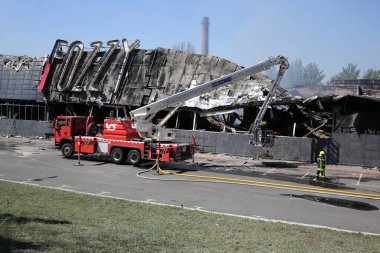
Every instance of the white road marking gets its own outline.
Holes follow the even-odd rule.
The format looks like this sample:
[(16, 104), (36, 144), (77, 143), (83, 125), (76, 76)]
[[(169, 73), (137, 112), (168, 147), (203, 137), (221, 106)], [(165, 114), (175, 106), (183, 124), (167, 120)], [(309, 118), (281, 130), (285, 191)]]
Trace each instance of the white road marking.
[(356, 184), (357, 185), (361, 184), (360, 183), (360, 181), (362, 177), (363, 172), (362, 174), (361, 172), (358, 180)]
[(161, 206), (165, 206), (179, 208), (183, 208), (189, 210), (193, 210), (208, 213), (216, 214), (249, 219), (269, 222), (286, 224), (293, 225), (297, 225), (307, 227), (327, 229), (335, 231), (351, 233), (355, 234), (368, 235), (380, 236), (380, 233), (376, 233), (357, 231), (350, 230), (331, 227), (326, 226), (322, 225), (310, 224), (282, 220), (263, 218), (256, 218), (251, 216), (247, 216), (227, 213), (219, 212), (204, 210), (197, 210), (193, 208), (188, 207), (184, 207), (183, 205), (178, 206), (176, 205), (162, 203), (148, 202), (153, 199), (149, 199), (146, 201), (136, 200), (119, 197), (111, 196), (98, 195), (93, 193), (77, 191), (69, 189), (58, 188), (54, 187), (37, 185), (37, 184), (28, 183), (24, 183), (19, 181), (15, 181), (3, 179), (0, 179), (0, 181), (16, 183), (20, 184), (31, 185), (37, 187), (51, 189), (59, 190), (81, 194), (90, 196), (94, 196), (113, 199), (124, 200), (133, 202), (138, 203), (145, 203), (157, 205)]
[(151, 203), (153, 203), (157, 201), (154, 199), (148, 199), (144, 202)]
[(307, 172), (306, 174), (301, 177), (302, 180), (304, 178), (311, 172)]
[(252, 218), (257, 219), (266, 219), (266, 218), (262, 216), (252, 215), (251, 216)]
[(283, 199), (280, 198), (274, 197), (263, 196), (265, 195), (263, 195), (251, 194), (250, 196), (259, 198), (270, 199), (274, 199), (278, 201)]
[(261, 175), (266, 175), (276, 169), (274, 168), (272, 169), (271, 169)]
[(103, 192), (96, 194), (98, 195), (109, 194), (111, 192), (104, 191)]
[(69, 188), (72, 186), (66, 185), (62, 185), (59, 187), (56, 188), (59, 189)]
[(203, 211), (204, 209), (204, 207), (196, 206), (194, 206), (195, 210), (199, 211)]

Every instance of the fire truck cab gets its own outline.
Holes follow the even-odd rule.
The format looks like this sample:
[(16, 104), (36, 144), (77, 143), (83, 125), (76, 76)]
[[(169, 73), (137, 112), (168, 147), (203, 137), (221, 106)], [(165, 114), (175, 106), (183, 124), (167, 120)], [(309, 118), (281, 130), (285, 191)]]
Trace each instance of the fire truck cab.
[(54, 123), (54, 130), (55, 146), (61, 148), (64, 144), (69, 143), (73, 143), (74, 136), (81, 135), (87, 135), (87, 127), (94, 122), (94, 118), (85, 116), (58, 116)]

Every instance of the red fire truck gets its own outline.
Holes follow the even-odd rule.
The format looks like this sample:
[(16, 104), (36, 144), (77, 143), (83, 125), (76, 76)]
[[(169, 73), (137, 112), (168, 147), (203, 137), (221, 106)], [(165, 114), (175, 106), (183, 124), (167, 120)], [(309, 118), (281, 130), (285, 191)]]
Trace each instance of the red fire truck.
[[(58, 116), (55, 121), (55, 145), (60, 148), (63, 155), (67, 158), (72, 157), (75, 153), (79, 153), (83, 155), (92, 155), (110, 159), (114, 162), (119, 164), (125, 161), (129, 164), (136, 165), (145, 160), (156, 160), (157, 147), (158, 143), (151, 139), (144, 139), (140, 137), (136, 129), (132, 127), (132, 123), (130, 119), (123, 118), (109, 119), (104, 119), (103, 129), (102, 133), (97, 133), (97, 126), (94, 121), (94, 118), (90, 116)], [(160, 142), (160, 153), (161, 161), (166, 162), (176, 162), (191, 158), (193, 150), (193, 144), (168, 143)]]

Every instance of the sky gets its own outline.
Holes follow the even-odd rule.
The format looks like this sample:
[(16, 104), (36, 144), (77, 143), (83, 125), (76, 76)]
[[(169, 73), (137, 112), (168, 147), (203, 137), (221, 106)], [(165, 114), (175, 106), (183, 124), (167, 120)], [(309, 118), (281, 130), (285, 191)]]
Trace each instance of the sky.
[(291, 61), (299, 57), (305, 65), (315, 61), (326, 76), (325, 81), (342, 70), (349, 63), (358, 64), (362, 75), (369, 68), (380, 69), (380, 52), (379, 47), (380, 35), (379, 0), (167, 0), (110, 0), (106, 1), (94, 0), (20, 0), (14, 1), (0, 0), (0, 54), (13, 55), (28, 55), (34, 57), (45, 56), (51, 52), (56, 39), (63, 39), (69, 41), (80, 40), (89, 48), (92, 41), (101, 41), (105, 43), (110, 40), (126, 38), (131, 42), (136, 39), (140, 39), (142, 49), (153, 49), (158, 47), (171, 48), (182, 41), (192, 43), (199, 54), (201, 37), (201, 21), (203, 16), (210, 17), (209, 54), (224, 58), (243, 66), (249, 66), (265, 60), (272, 56), (283, 55)]

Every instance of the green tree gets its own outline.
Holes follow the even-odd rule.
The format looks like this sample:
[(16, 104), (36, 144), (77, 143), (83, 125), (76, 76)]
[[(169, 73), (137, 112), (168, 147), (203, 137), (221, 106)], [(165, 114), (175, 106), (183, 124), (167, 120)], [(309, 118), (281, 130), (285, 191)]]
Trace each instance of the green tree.
[(380, 80), (380, 70), (375, 70), (371, 68), (369, 68), (365, 73), (363, 76), (363, 79)]
[(321, 85), (322, 83), (322, 81), (325, 76), (323, 73), (323, 71), (319, 69), (318, 65), (315, 63), (310, 63), (306, 65), (303, 71), (303, 84), (306, 86)]
[(350, 63), (346, 66), (348, 67), (342, 67), (342, 71), (331, 78), (331, 80), (355, 80), (359, 78), (360, 72), (360, 68), (359, 70), (357, 64)]
[(289, 67), (286, 71), (283, 79), (284, 87), (292, 87), (303, 84), (303, 73), (304, 69), (302, 61), (300, 58), (296, 58), (296, 59), (292, 61), (289, 65)]

